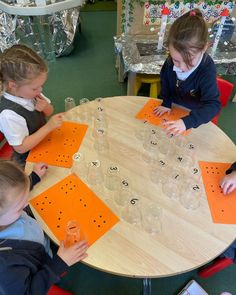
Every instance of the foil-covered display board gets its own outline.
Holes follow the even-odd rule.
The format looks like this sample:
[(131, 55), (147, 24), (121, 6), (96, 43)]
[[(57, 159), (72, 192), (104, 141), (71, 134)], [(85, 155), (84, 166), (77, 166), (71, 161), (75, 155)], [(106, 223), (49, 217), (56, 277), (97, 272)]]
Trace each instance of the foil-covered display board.
[[(114, 37), (115, 49), (116, 53), (120, 55), (124, 66), (124, 75), (130, 71), (137, 73), (155, 74), (159, 74), (162, 66), (166, 58), (168, 53), (165, 47), (165, 45), (161, 51), (157, 51), (158, 35), (144, 35), (140, 36), (130, 35), (123, 35), (120, 37)], [(235, 32), (231, 35), (231, 40), (226, 41), (222, 40), (220, 41), (216, 51), (212, 56), (217, 68), (217, 73), (223, 75), (236, 75), (236, 36)], [(212, 48), (210, 46), (207, 52), (211, 55)]]
[(74, 38), (79, 24), (79, 7), (59, 11), (52, 14), (34, 16), (16, 15), (12, 15), (0, 10), (0, 30), (1, 34), (0, 43), (0, 50), (1, 52), (15, 44), (21, 43), (27, 45), (33, 49), (44, 58), (49, 61), (53, 61), (57, 57), (64, 55), (67, 55), (72, 51)]
[[(157, 44), (157, 40), (156, 36), (145, 35), (141, 36), (134, 36), (129, 35), (125, 36), (122, 36), (118, 38), (114, 37), (115, 43), (115, 48), (117, 53), (121, 55), (121, 58), (124, 65), (124, 74), (130, 71), (133, 72), (138, 73), (155, 74), (159, 74), (162, 66), (167, 56), (164, 50), (159, 54), (151, 54), (154, 48), (155, 48), (153, 44)], [(141, 51), (141, 55), (140, 53), (139, 49)]]

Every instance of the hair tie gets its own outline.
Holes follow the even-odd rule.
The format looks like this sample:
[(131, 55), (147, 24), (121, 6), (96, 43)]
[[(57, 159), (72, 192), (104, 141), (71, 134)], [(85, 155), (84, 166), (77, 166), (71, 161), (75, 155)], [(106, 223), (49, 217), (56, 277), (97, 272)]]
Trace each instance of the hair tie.
[(196, 12), (194, 11), (190, 11), (189, 15), (192, 16), (196, 16)]

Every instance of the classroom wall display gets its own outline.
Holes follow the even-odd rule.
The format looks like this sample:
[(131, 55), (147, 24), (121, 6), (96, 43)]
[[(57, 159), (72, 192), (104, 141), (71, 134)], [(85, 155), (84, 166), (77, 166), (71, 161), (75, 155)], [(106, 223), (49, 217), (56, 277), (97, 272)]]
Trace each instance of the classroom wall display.
[(144, 6), (144, 14), (143, 21), (144, 25), (156, 25), (160, 24), (160, 22), (162, 15), (162, 11), (164, 7), (168, 8), (170, 12), (168, 18), (168, 22), (172, 22), (179, 17), (190, 10), (197, 8), (201, 11), (205, 20), (210, 23), (215, 22), (220, 17), (221, 13), (224, 9), (228, 9), (231, 14), (234, 6), (233, 1), (177, 1), (165, 2), (165, 4), (153, 4), (151, 0), (150, 2), (145, 2), (143, 8)]
[[(164, 1), (152, 0), (148, 1), (140, 0), (122, 0), (121, 13), (121, 33), (127, 34), (139, 34), (146, 33), (153, 34), (153, 31), (150, 32), (150, 28), (146, 29), (145, 27), (154, 26), (160, 26), (163, 13), (163, 9), (167, 8), (170, 12), (168, 16), (168, 23), (172, 23), (176, 19), (188, 11), (196, 8), (200, 9), (202, 13), (204, 18), (208, 23), (212, 23), (216, 21), (220, 18), (222, 11), (227, 9), (230, 15), (234, 15), (233, 11), (235, 3), (235, 1), (227, 0), (223, 1), (219, 0), (212, 0), (214, 1), (207, 0), (201, 1), (197, 0), (187, 1), (186, 0), (180, 1), (172, 0), (174, 1)], [(141, 18), (142, 22), (139, 22)]]

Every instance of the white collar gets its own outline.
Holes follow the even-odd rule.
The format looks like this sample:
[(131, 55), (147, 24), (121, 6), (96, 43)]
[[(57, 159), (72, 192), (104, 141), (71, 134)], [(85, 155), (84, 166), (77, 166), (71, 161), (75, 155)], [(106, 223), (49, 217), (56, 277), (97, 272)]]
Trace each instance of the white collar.
[(20, 97), (15, 96), (6, 92), (5, 91), (3, 96), (7, 99), (19, 104), (27, 109), (31, 111), (34, 110), (34, 99), (27, 99)]
[(181, 80), (186, 80), (199, 65), (201, 63), (203, 56), (203, 52), (196, 66), (191, 69), (191, 70), (184, 72), (179, 68), (174, 65), (173, 67), (173, 71), (175, 71), (178, 79)]

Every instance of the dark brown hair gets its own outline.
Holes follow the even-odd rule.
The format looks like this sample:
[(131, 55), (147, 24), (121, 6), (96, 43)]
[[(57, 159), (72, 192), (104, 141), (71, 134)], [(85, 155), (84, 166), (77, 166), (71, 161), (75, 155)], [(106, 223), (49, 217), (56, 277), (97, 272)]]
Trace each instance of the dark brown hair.
[(27, 83), (31, 80), (37, 77), (40, 73), (44, 72), (48, 72), (48, 67), (44, 60), (34, 51), (30, 48), (24, 45), (15, 45), (5, 50), (0, 56), (0, 93), (4, 90), (3, 88), (5, 83), (10, 81), (14, 81), (19, 84), (22, 85)]
[(191, 54), (193, 54), (203, 50), (207, 44), (208, 40), (208, 30), (207, 25), (204, 19), (200, 10), (199, 9), (195, 9), (186, 13), (180, 17), (171, 25), (167, 40), (167, 46), (173, 46), (175, 50), (180, 53), (184, 61), (187, 65), (192, 66), (191, 61)]

